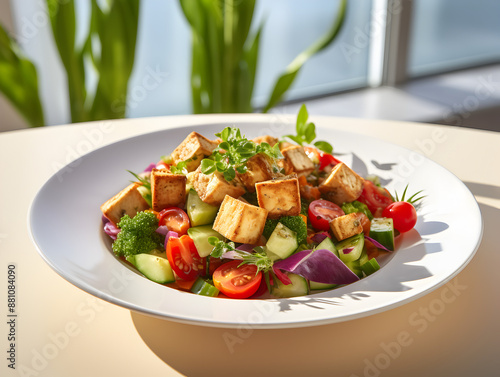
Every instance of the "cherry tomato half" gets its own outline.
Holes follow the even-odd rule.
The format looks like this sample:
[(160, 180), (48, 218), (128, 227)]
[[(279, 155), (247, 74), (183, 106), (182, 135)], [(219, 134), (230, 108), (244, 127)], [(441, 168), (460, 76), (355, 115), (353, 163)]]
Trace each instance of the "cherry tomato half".
[(167, 243), (167, 248), (166, 250), (167, 258), (172, 268), (179, 278), (186, 280), (191, 280), (204, 273), (206, 260), (200, 257), (192, 239), (188, 235), (184, 235), (179, 238), (175, 237), (170, 237)]
[(322, 152), (320, 156), (320, 164), (319, 169), (320, 171), (325, 169), (326, 167), (331, 165), (333, 166), (341, 162), (341, 161), (334, 157), (333, 155), (326, 153)]
[(389, 205), (383, 210), (382, 215), (384, 217), (392, 218), (395, 229), (402, 233), (406, 232), (412, 229), (415, 225), (417, 221), (417, 215), (416, 210), (412, 204), (407, 202), (395, 202)]
[(167, 225), (168, 229), (172, 231), (177, 232), (179, 236), (186, 234), (188, 229), (190, 226), (190, 221), (188, 215), (181, 209), (177, 207), (170, 207), (166, 208), (159, 212), (158, 217), (159, 221), (159, 225)]
[(367, 205), (372, 214), (376, 217), (380, 217), (381, 213), (389, 204), (393, 203), (393, 199), (387, 190), (383, 188), (377, 186), (372, 182), (368, 180), (365, 180), (363, 190), (360, 196), (357, 200)]
[(334, 203), (327, 200), (322, 199), (318, 199), (311, 202), (309, 206), (308, 212), (309, 218), (313, 227), (318, 230), (328, 231), (330, 228), (329, 224), (334, 218), (345, 215), (344, 211), (339, 206)]
[(238, 267), (241, 261), (237, 260), (233, 260), (233, 261), (226, 263), (214, 270), (213, 279), (214, 286), (227, 296), (233, 298), (247, 298), (253, 295), (259, 288), (262, 278), (262, 271), (257, 272), (257, 267), (254, 265), (248, 265), (248, 264)]

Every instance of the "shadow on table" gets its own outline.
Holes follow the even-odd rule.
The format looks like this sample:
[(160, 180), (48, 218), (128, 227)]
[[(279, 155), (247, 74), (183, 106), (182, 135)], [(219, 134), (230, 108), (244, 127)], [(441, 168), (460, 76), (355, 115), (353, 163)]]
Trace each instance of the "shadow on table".
[[(466, 362), (467, 358), (480, 359), (485, 366), (497, 361), (497, 347), (470, 347), (469, 339), (474, 338), (479, 333), (484, 334), (482, 342), (490, 335), (491, 342), (498, 344), (499, 323), (497, 317), (499, 311), (497, 299), (489, 304), (491, 310), (476, 310), (489, 302), (488, 297), (496, 297), (500, 275), (487, 273), (491, 266), (500, 264), (500, 254), (496, 252), (498, 223), (500, 219), (500, 209), (480, 203), (485, 226), (483, 240), (477, 253), (469, 265), (450, 284), (465, 287), (456, 300), (448, 304), (442, 316), (428, 323), (429, 331), (420, 334), (420, 328), (410, 322), (421, 310), (442, 299), (442, 293), (450, 288), (445, 286), (415, 301), (389, 311), (359, 319), (328, 325), (289, 329), (256, 329), (246, 325), (236, 329), (213, 328), (177, 323), (131, 312), (131, 318), (138, 333), (145, 343), (159, 358), (176, 371), (187, 376), (252, 376), (355, 375), (362, 376), (366, 370), (367, 360), (372, 361), (382, 352), (381, 344), (392, 344), (401, 333), (408, 333), (415, 341), (401, 357), (392, 361), (390, 368), (384, 370), (383, 376), (414, 375), (403, 372), (417, 371), (430, 372), (443, 368), (441, 357), (429, 358), (429, 347), (446, 348), (449, 353), (469, 356), (455, 361), (464, 369), (462, 375), (472, 375), (470, 368), (478, 366)], [(422, 247), (417, 249), (416, 258), (421, 258), (427, 252), (439, 252), (439, 244), (426, 249)], [(421, 236), (417, 233), (410, 236), (405, 242), (415, 242)], [(425, 275), (423, 271), (414, 273), (413, 277)]]
[(473, 195), (477, 196), (490, 198), (500, 200), (500, 186), (497, 186), (479, 183), (473, 182), (464, 181), (463, 183), (469, 188)]

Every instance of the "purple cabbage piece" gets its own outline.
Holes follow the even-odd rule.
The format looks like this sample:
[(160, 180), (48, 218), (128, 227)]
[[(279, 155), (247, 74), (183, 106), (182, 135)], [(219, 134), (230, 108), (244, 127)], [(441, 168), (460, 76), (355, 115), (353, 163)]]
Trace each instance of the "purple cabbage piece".
[(104, 231), (108, 236), (114, 240), (116, 240), (118, 233), (122, 230), (117, 227), (116, 227), (114, 223), (108, 220), (104, 225)]
[(377, 248), (387, 251), (392, 251), (388, 249), (383, 245), (374, 239), (367, 236), (365, 236), (365, 239), (368, 240), (374, 244)]
[(335, 254), (328, 250), (323, 249), (317, 250), (306, 250), (296, 253), (284, 260), (275, 262), (273, 267), (286, 271), (300, 275), (309, 280), (316, 282), (328, 284), (336, 284), (341, 285), (346, 284), (350, 284), (359, 280), (359, 277), (350, 270)]
[(156, 168), (156, 164), (155, 163), (151, 163), (151, 165), (150, 163), (146, 169), (144, 169), (143, 173), (150, 173), (154, 167), (155, 168)]

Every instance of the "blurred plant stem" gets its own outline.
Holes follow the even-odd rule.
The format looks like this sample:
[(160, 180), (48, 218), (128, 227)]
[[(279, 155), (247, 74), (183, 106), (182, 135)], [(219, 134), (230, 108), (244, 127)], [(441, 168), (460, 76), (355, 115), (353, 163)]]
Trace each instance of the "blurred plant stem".
[(10, 37), (0, 24), (0, 90), (10, 102), (25, 119), (31, 127), (44, 126), (44, 117), (39, 95), (37, 74), (35, 66), (31, 61), (24, 57), (16, 41)]
[[(260, 40), (264, 23), (259, 24), (254, 32), (250, 33), (256, 0), (180, 0), (181, 7), (192, 31), (192, 64), (191, 81), (193, 113), (230, 113), (253, 112), (251, 101), (256, 77)], [(329, 46), (336, 38), (344, 22), (347, 4), (347, 0), (341, 0), (340, 6), (330, 30), (323, 36), (295, 58), (285, 69), (276, 82), (263, 111), (266, 112), (281, 100), (293, 83), (302, 66), (314, 55)]]
[[(87, 35), (82, 46), (78, 46), (76, 40), (76, 18), (74, 0), (46, 0), (54, 39), (66, 74), (71, 117), (71, 122), (78, 122), (107, 119), (125, 118), (128, 84), (134, 63), (139, 13), (139, 0), (108, 0), (104, 10), (97, 0), (91, 0), (91, 17)], [(32, 127), (44, 125), (44, 117), (39, 94), (37, 73), (34, 64), (22, 54), (15, 40), (9, 36), (0, 24), (0, 90)], [(90, 70), (94, 70), (98, 79), (95, 90), (87, 87), (86, 77)]]

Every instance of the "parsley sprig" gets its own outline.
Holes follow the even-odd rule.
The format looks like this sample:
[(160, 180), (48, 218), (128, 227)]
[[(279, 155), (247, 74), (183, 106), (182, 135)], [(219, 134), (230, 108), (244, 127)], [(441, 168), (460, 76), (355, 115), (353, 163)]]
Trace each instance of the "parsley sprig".
[(315, 124), (311, 122), (307, 122), (309, 116), (305, 103), (301, 107), (297, 116), (296, 125), (296, 135), (285, 135), (284, 138), (287, 138), (302, 146), (305, 144), (309, 144), (313, 143), (318, 149), (324, 152), (331, 154), (333, 151), (332, 145), (325, 141), (319, 141), (313, 142), (316, 137), (316, 129)]
[(261, 271), (266, 272), (270, 271), (273, 265), (273, 261), (269, 258), (266, 252), (263, 247), (255, 247), (253, 253), (241, 250), (236, 250), (234, 242), (225, 242), (221, 240), (216, 237), (209, 237), (208, 241), (214, 248), (212, 251), (211, 256), (215, 258), (220, 258), (227, 252), (232, 252), (236, 253), (241, 261), (239, 266), (247, 264), (255, 265), (257, 268), (257, 272)]
[(274, 159), (283, 158), (277, 143), (273, 148), (267, 143), (258, 144), (241, 135), (240, 129), (233, 127), (226, 127), (221, 133), (214, 134), (223, 141), (214, 150), (209, 158), (203, 159), (201, 163), (201, 171), (207, 175), (217, 171), (223, 174), (226, 181), (230, 182), (235, 178), (237, 173), (242, 174), (246, 173), (247, 169), (246, 163), (254, 156), (260, 153), (264, 154)]

